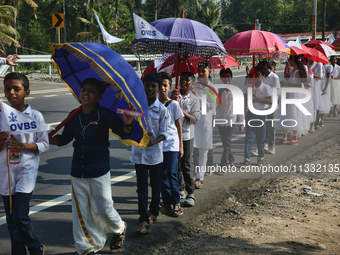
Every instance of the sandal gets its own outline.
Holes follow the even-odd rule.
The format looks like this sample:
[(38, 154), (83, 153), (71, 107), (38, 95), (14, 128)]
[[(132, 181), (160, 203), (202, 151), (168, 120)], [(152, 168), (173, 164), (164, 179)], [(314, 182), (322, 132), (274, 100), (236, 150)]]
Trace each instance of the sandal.
[(243, 161), (245, 162), (241, 163), (241, 167), (246, 167), (250, 165), (250, 162), (248, 161)]
[(159, 211), (161, 214), (165, 214), (173, 212), (172, 206), (167, 207), (163, 206), (162, 205), (159, 209)]
[(125, 236), (127, 228), (127, 224), (128, 223), (124, 222), (124, 228), (121, 234), (114, 234), (114, 235), (110, 243), (110, 250), (116, 250), (122, 248), (125, 240)]
[(288, 144), (291, 145), (299, 145), (299, 141), (297, 140), (295, 141), (289, 141)]
[(307, 132), (311, 133), (315, 133), (315, 130), (313, 129), (311, 129)]
[(264, 162), (264, 160), (258, 160), (257, 165), (258, 166), (260, 167), (263, 166)]
[(176, 217), (177, 217), (183, 214), (183, 210), (182, 210), (181, 206), (176, 206), (179, 208), (175, 208), (173, 211), (173, 215)]
[(283, 144), (287, 144), (288, 140), (286, 139), (281, 139), (279, 142)]

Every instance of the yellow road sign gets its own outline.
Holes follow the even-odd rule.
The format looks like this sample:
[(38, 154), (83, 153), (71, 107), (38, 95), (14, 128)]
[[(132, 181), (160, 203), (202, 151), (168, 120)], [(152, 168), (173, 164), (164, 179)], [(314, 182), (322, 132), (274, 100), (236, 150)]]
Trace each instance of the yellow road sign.
[(64, 14), (62, 13), (53, 13), (52, 16), (52, 27), (56, 28), (60, 27), (64, 28)]

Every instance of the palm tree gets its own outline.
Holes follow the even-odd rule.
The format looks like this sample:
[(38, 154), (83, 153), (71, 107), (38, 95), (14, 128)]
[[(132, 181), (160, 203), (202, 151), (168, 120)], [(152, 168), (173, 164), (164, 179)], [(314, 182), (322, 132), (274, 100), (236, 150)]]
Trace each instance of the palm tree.
[(196, 0), (196, 3), (199, 10), (203, 12), (204, 18), (204, 22), (202, 22), (213, 30), (216, 31), (219, 29), (226, 29), (234, 32), (237, 30), (231, 25), (225, 25), (219, 24), (220, 22), (222, 7), (215, 3), (208, 0), (205, 4), (201, 5), (198, 0)]
[(4, 44), (9, 46), (13, 45), (19, 47), (20, 47), (20, 45), (18, 41), (14, 38), (12, 36), (16, 37), (20, 37), (16, 29), (14, 29), (11, 25), (14, 18), (16, 16), (17, 10), (15, 7), (6, 5), (2, 5), (1, 7), (0, 5), (0, 40), (1, 44)]

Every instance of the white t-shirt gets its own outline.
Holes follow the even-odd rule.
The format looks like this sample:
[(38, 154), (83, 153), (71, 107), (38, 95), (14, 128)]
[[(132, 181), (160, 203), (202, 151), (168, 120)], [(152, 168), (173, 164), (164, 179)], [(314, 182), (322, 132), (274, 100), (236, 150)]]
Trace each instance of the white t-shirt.
[[(189, 114), (193, 116), (197, 119), (197, 122), (200, 118), (201, 114), (200, 106), (200, 102), (198, 98), (191, 92), (190, 92), (185, 96), (183, 97), (180, 93), (179, 96), (178, 101), (182, 110)], [(182, 118), (182, 137), (183, 141), (187, 141), (193, 139), (194, 137), (194, 124), (184, 118)]]
[(280, 90), (281, 86), (280, 85), (280, 81), (278, 75), (273, 72), (270, 72), (268, 76), (263, 78), (262, 82), (265, 84), (269, 85), (273, 90), (274, 88), (278, 89), (278, 94), (280, 94)]
[(166, 140), (164, 141), (163, 142), (163, 152), (173, 151), (178, 152), (179, 150), (179, 139), (177, 129), (175, 122), (175, 121), (184, 117), (184, 115), (180, 107), (178, 102), (174, 100), (172, 100), (170, 104), (167, 106), (168, 114), (169, 114), (167, 132), (168, 135)]
[[(269, 85), (265, 84), (262, 82), (260, 86), (256, 88), (255, 86), (255, 97), (259, 98), (260, 99), (264, 99), (270, 96), (272, 96), (272, 89)], [(270, 107), (270, 105), (256, 102), (252, 104), (253, 105), (255, 109), (260, 110), (266, 109)], [(252, 88), (252, 84), (247, 84), (243, 89), (243, 94), (245, 94), (246, 96), (249, 87)]]

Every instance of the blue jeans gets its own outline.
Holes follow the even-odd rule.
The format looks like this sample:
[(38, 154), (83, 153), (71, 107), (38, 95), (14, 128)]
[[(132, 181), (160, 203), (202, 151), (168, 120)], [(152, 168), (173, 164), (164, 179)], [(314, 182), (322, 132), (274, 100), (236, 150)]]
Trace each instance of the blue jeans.
[[(250, 161), (252, 146), (255, 136), (256, 136), (257, 141), (258, 155), (257, 159), (259, 160), (263, 160), (264, 158), (264, 145), (266, 141), (266, 122), (267, 116), (262, 116), (256, 115), (252, 113), (248, 110), (245, 117), (246, 123), (246, 132), (245, 145), (244, 160), (250, 162)], [(257, 119), (257, 121), (251, 121), (249, 126), (248, 124), (249, 119), (250, 120), (254, 120)], [(252, 127), (252, 126), (256, 126), (257, 127)]]
[(171, 204), (174, 205), (180, 205), (180, 197), (178, 181), (178, 152), (170, 151), (168, 152), (163, 152), (164, 159), (163, 162), (163, 166), (162, 181), (161, 188), (163, 204), (166, 208), (170, 206)]
[(162, 163), (154, 165), (135, 164), (136, 173), (137, 179), (138, 206), (138, 212), (140, 216), (139, 218), (139, 222), (145, 221), (149, 223), (149, 216), (147, 208), (148, 202), (148, 176), (150, 176), (150, 185), (152, 189), (152, 197), (151, 202), (149, 208), (150, 213), (158, 217), (159, 212), (160, 196), (161, 189), (162, 167)]
[(26, 255), (26, 245), (31, 255), (38, 255), (42, 254), (41, 248), (41, 244), (35, 235), (32, 223), (29, 216), (29, 203), (32, 196), (33, 192), (29, 193), (16, 193), (12, 195), (12, 214), (10, 214), (10, 207), (9, 196), (3, 196), (4, 207), (6, 214), (6, 219), (10, 236), (11, 242), (12, 255)]

